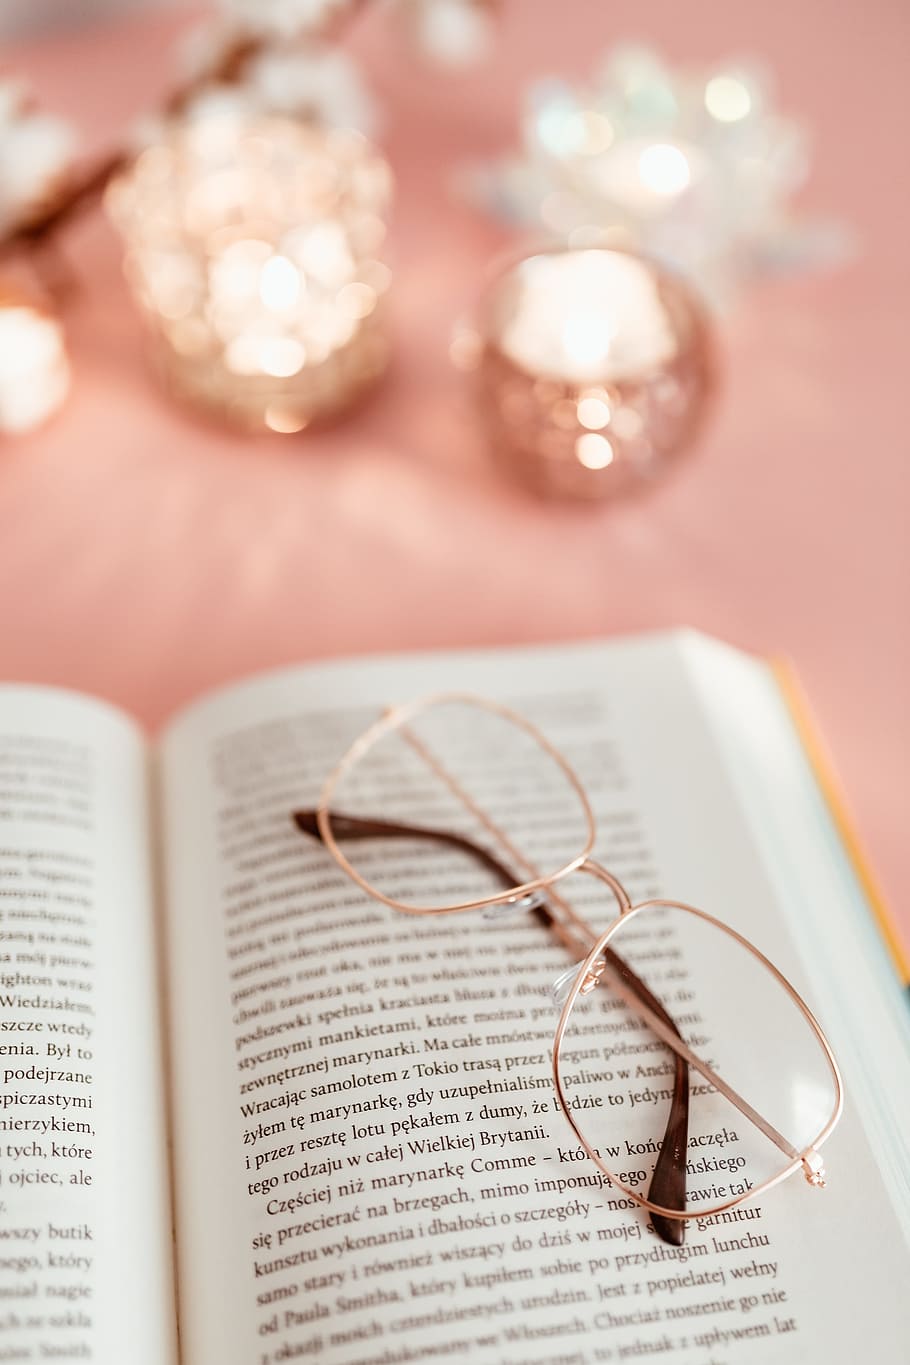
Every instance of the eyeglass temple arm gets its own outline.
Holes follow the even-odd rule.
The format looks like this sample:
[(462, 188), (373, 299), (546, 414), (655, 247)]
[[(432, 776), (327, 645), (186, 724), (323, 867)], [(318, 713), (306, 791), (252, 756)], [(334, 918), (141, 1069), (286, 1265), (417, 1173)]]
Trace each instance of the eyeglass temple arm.
[[(664, 1207), (686, 1209), (686, 1172), (689, 1101), (688, 1064), (678, 1054), (674, 1054), (674, 1087), (669, 1117), (649, 1190), (649, 1200)], [(512, 872), (481, 846), (454, 832), (392, 822), (351, 817), (332, 813), (333, 832), (337, 840), (391, 837), (423, 838), (439, 842), (468, 854), (494, 874), (507, 887), (518, 884)], [(607, 946), (603, 951), (603, 957), (636, 997), (663, 1021), (677, 1036), (681, 1036), (671, 1016), (624, 959)], [(684, 1243), (685, 1222), (652, 1213), (652, 1222), (659, 1236), (673, 1246)], [(322, 841), (316, 809), (294, 811), (293, 820), (302, 832)], [(557, 926), (557, 921), (545, 903), (532, 906), (532, 912), (549, 930)], [(587, 954), (587, 946), (579, 945), (580, 952)]]
[[(689, 1086), (689, 1065), (679, 1054), (674, 1052), (674, 1075), (673, 1094), (666, 1127), (649, 1188), (649, 1200), (663, 1207), (686, 1210), (686, 1166), (688, 1150)], [(602, 956), (633, 994), (647, 1007), (678, 1037), (682, 1037), (673, 1019), (621, 956), (608, 946), (602, 951)], [(663, 1240), (673, 1245), (682, 1245), (684, 1241), (685, 1222), (651, 1212), (653, 1226)]]
[[(337, 840), (391, 837), (431, 839), (467, 853), (482, 864), (508, 886), (515, 884), (509, 871), (493, 856), (480, 846), (457, 834), (446, 831), (384, 821), (360, 819), (333, 813), (331, 819), (333, 833)], [(322, 842), (322, 837), (315, 810), (303, 810), (293, 812), (294, 822), (300, 830)]]

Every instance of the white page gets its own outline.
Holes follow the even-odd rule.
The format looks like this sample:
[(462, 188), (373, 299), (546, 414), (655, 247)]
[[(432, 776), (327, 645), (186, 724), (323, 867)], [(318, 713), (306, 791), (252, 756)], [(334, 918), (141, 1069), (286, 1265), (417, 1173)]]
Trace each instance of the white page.
[(865, 1351), (881, 1365), (904, 1362), (910, 1315), (902, 1290), (910, 1268), (907, 1246), (851, 1103), (827, 1150), (831, 1186), (821, 1196), (797, 1178), (714, 1223), (690, 1224), (683, 1249), (657, 1242), (641, 1212), (623, 1210), (576, 1160), (573, 1137), (553, 1105), (545, 1035), (556, 1022), (545, 996), (566, 955), (526, 921), (466, 918), (416, 922), (370, 900), (289, 823), (293, 806), (313, 804), (328, 766), (383, 705), (442, 688), (465, 688), (522, 704), (578, 760), (604, 828), (603, 853), (637, 898), (660, 893), (702, 905), (766, 947), (799, 988), (806, 980), (771, 885), (706, 724), (677, 640), (666, 637), (613, 646), (365, 662), (280, 674), (229, 691), (192, 710), (164, 737), (162, 764), (167, 839), (180, 1279), (185, 1365), (270, 1365), (315, 1354), (350, 1365), (449, 1355), (483, 1362), (624, 1360), (671, 1354), (675, 1362), (853, 1362)]
[(20, 1361), (73, 1360), (161, 1365), (176, 1361), (169, 1181), (167, 1176), (161, 1040), (155, 965), (145, 747), (141, 736), (125, 717), (98, 702), (49, 689), (6, 687), (0, 689), (0, 1297), (0, 1359)]
[[(793, 936), (803, 957), (813, 997), (826, 1000), (826, 1026), (843, 1064), (850, 1067), (852, 1095), (876, 1147), (890, 1193), (906, 1226), (910, 1226), (910, 1014), (906, 989), (901, 989), (895, 968), (802, 745), (794, 745), (794, 726), (771, 666), (759, 667), (740, 652), (693, 632), (683, 642), (684, 655), (702, 698), (704, 727), (715, 735), (727, 768)], [(742, 725), (744, 711), (755, 719), (747, 726)], [(831, 982), (845, 983), (832, 993)]]

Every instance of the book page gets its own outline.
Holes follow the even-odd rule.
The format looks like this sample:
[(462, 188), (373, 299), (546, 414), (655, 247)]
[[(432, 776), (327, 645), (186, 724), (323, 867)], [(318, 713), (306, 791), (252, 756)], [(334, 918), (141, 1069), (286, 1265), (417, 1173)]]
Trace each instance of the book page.
[[(646, 1213), (607, 1181), (585, 1155), (554, 1099), (550, 1054), (556, 1019), (550, 987), (572, 958), (532, 916), (411, 918), (369, 898), (316, 843), (292, 828), (290, 810), (315, 803), (323, 778), (353, 738), (389, 704), (439, 689), (468, 689), (507, 701), (532, 717), (578, 766), (598, 818), (598, 851), (636, 900), (663, 895), (704, 906), (759, 942), (799, 987), (805, 977), (776, 897), (712, 740), (678, 642), (665, 637), (615, 646), (364, 662), (281, 674), (223, 693), (184, 716), (164, 739), (161, 764), (167, 836), (179, 1274), (185, 1365), (271, 1365), (314, 1357), (356, 1365), (435, 1359), (579, 1363), (667, 1358), (693, 1365), (876, 1359), (877, 1365), (901, 1365), (910, 1333), (908, 1244), (851, 1103), (826, 1149), (830, 1187), (821, 1194), (796, 1176), (760, 1198), (690, 1222), (681, 1247), (659, 1240)], [(612, 1031), (607, 1015), (573, 1060), (580, 1075), (607, 1080), (631, 1115), (666, 1103), (666, 1068), (642, 1036)], [(717, 1202), (737, 1193), (740, 1136), (733, 1126), (697, 1137), (688, 1169)], [(641, 1190), (649, 1180), (657, 1144), (639, 1141), (635, 1122), (612, 1154), (625, 1187)], [(710, 986), (710, 964), (675, 963), (680, 1000)], [(533, 841), (543, 826), (531, 792), (522, 789), (515, 803)], [(440, 887), (458, 877), (452, 854), (433, 850)]]
[[(879, 1156), (892, 1202), (910, 1227), (910, 1020), (906, 995), (856, 863), (856, 834), (849, 830), (854, 847), (852, 856), (833, 818), (827, 795), (779, 682), (776, 668), (756, 669), (752, 660), (716, 641), (692, 634), (684, 643), (684, 652), (702, 700), (704, 716), (726, 758), (731, 779), (780, 902), (807, 971), (812, 998), (825, 1000), (825, 1023), (842, 1064), (850, 1070), (850, 1093)], [(825, 994), (831, 982), (846, 983), (844, 988)], [(755, 718), (747, 727), (742, 724), (743, 713)], [(772, 774), (770, 780), (756, 781), (756, 774)], [(809, 745), (818, 748), (818, 738), (809, 736)]]
[(170, 1203), (166, 1159), (164, 1096), (153, 924), (146, 752), (142, 737), (124, 716), (92, 700), (48, 689), (0, 687), (0, 1341), (0, 1360), (22, 1362), (71, 1361), (165, 1365), (176, 1362)]

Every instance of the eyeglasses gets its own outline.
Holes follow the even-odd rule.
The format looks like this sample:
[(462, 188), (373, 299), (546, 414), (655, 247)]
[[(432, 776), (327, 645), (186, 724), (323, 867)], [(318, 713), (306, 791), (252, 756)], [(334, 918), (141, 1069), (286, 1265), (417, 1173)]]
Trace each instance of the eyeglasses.
[[(841, 1116), (844, 1089), (833, 1052), (812, 1012), (780, 970), (737, 930), (695, 906), (653, 895), (635, 904), (619, 878), (592, 857), (596, 833), (592, 804), (568, 759), (528, 720), (502, 704), (462, 694), (445, 694), (389, 710), (352, 745), (326, 781), (316, 808), (293, 812), (298, 829), (320, 840), (344, 872), (375, 900), (414, 916), (440, 916), (480, 909), (489, 918), (522, 911), (569, 951), (574, 961), (554, 982), (558, 1016), (551, 1051), (556, 1101), (579, 1145), (534, 1161), (536, 1190), (564, 1194), (592, 1184), (606, 1189), (609, 1206), (648, 1209), (656, 1233), (669, 1244), (682, 1244), (686, 1220), (711, 1218), (764, 1193), (798, 1170), (817, 1188), (826, 1184), (819, 1150)], [(519, 1099), (500, 1112), (528, 1118), (536, 1086), (537, 1008), (526, 1025), (484, 1035), (470, 1068), (485, 1080), (478, 1093)], [(506, 946), (507, 963), (490, 963), (488, 948), (476, 942), (465, 967), (441, 966), (439, 979), (489, 983), (504, 1008), (487, 1010), (484, 1019), (528, 1020), (522, 1001), (535, 997), (537, 960), (549, 942)], [(641, 832), (630, 802), (611, 800), (612, 836), (642, 860)], [(610, 754), (587, 754), (610, 779)], [(507, 1134), (520, 1148), (528, 1129)], [(596, 1169), (577, 1169), (586, 1155)]]

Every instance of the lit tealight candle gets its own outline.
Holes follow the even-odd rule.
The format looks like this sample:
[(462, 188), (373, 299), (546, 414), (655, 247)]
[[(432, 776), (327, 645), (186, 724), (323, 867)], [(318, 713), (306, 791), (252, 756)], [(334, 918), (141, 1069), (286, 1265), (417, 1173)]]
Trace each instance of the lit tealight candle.
[(381, 304), (390, 276), (377, 256), (383, 238), (391, 179), (385, 161), (358, 133), (307, 126), (292, 119), (220, 114), (171, 128), (165, 140), (145, 151), (109, 192), (109, 205), (127, 243), (126, 270), (155, 338), (157, 357), (172, 390), (247, 427), (290, 433), (349, 406), (385, 369), (388, 348), (381, 323)]
[(631, 474), (650, 475), (687, 442), (702, 412), (709, 385), (708, 329), (704, 315), (685, 285), (646, 258), (623, 251), (594, 248), (548, 250), (521, 260), (497, 277), (485, 300), (479, 374), (482, 401), (495, 453), (526, 482), (545, 494), (592, 498), (618, 490)]
[(705, 175), (705, 158), (698, 148), (677, 143), (631, 138), (616, 143), (605, 156), (593, 160), (585, 172), (599, 195), (636, 221), (676, 212), (677, 202)]
[(20, 434), (39, 426), (61, 406), (69, 389), (70, 375), (61, 326), (57, 320), (38, 303), (26, 294), (0, 287), (0, 433)]

